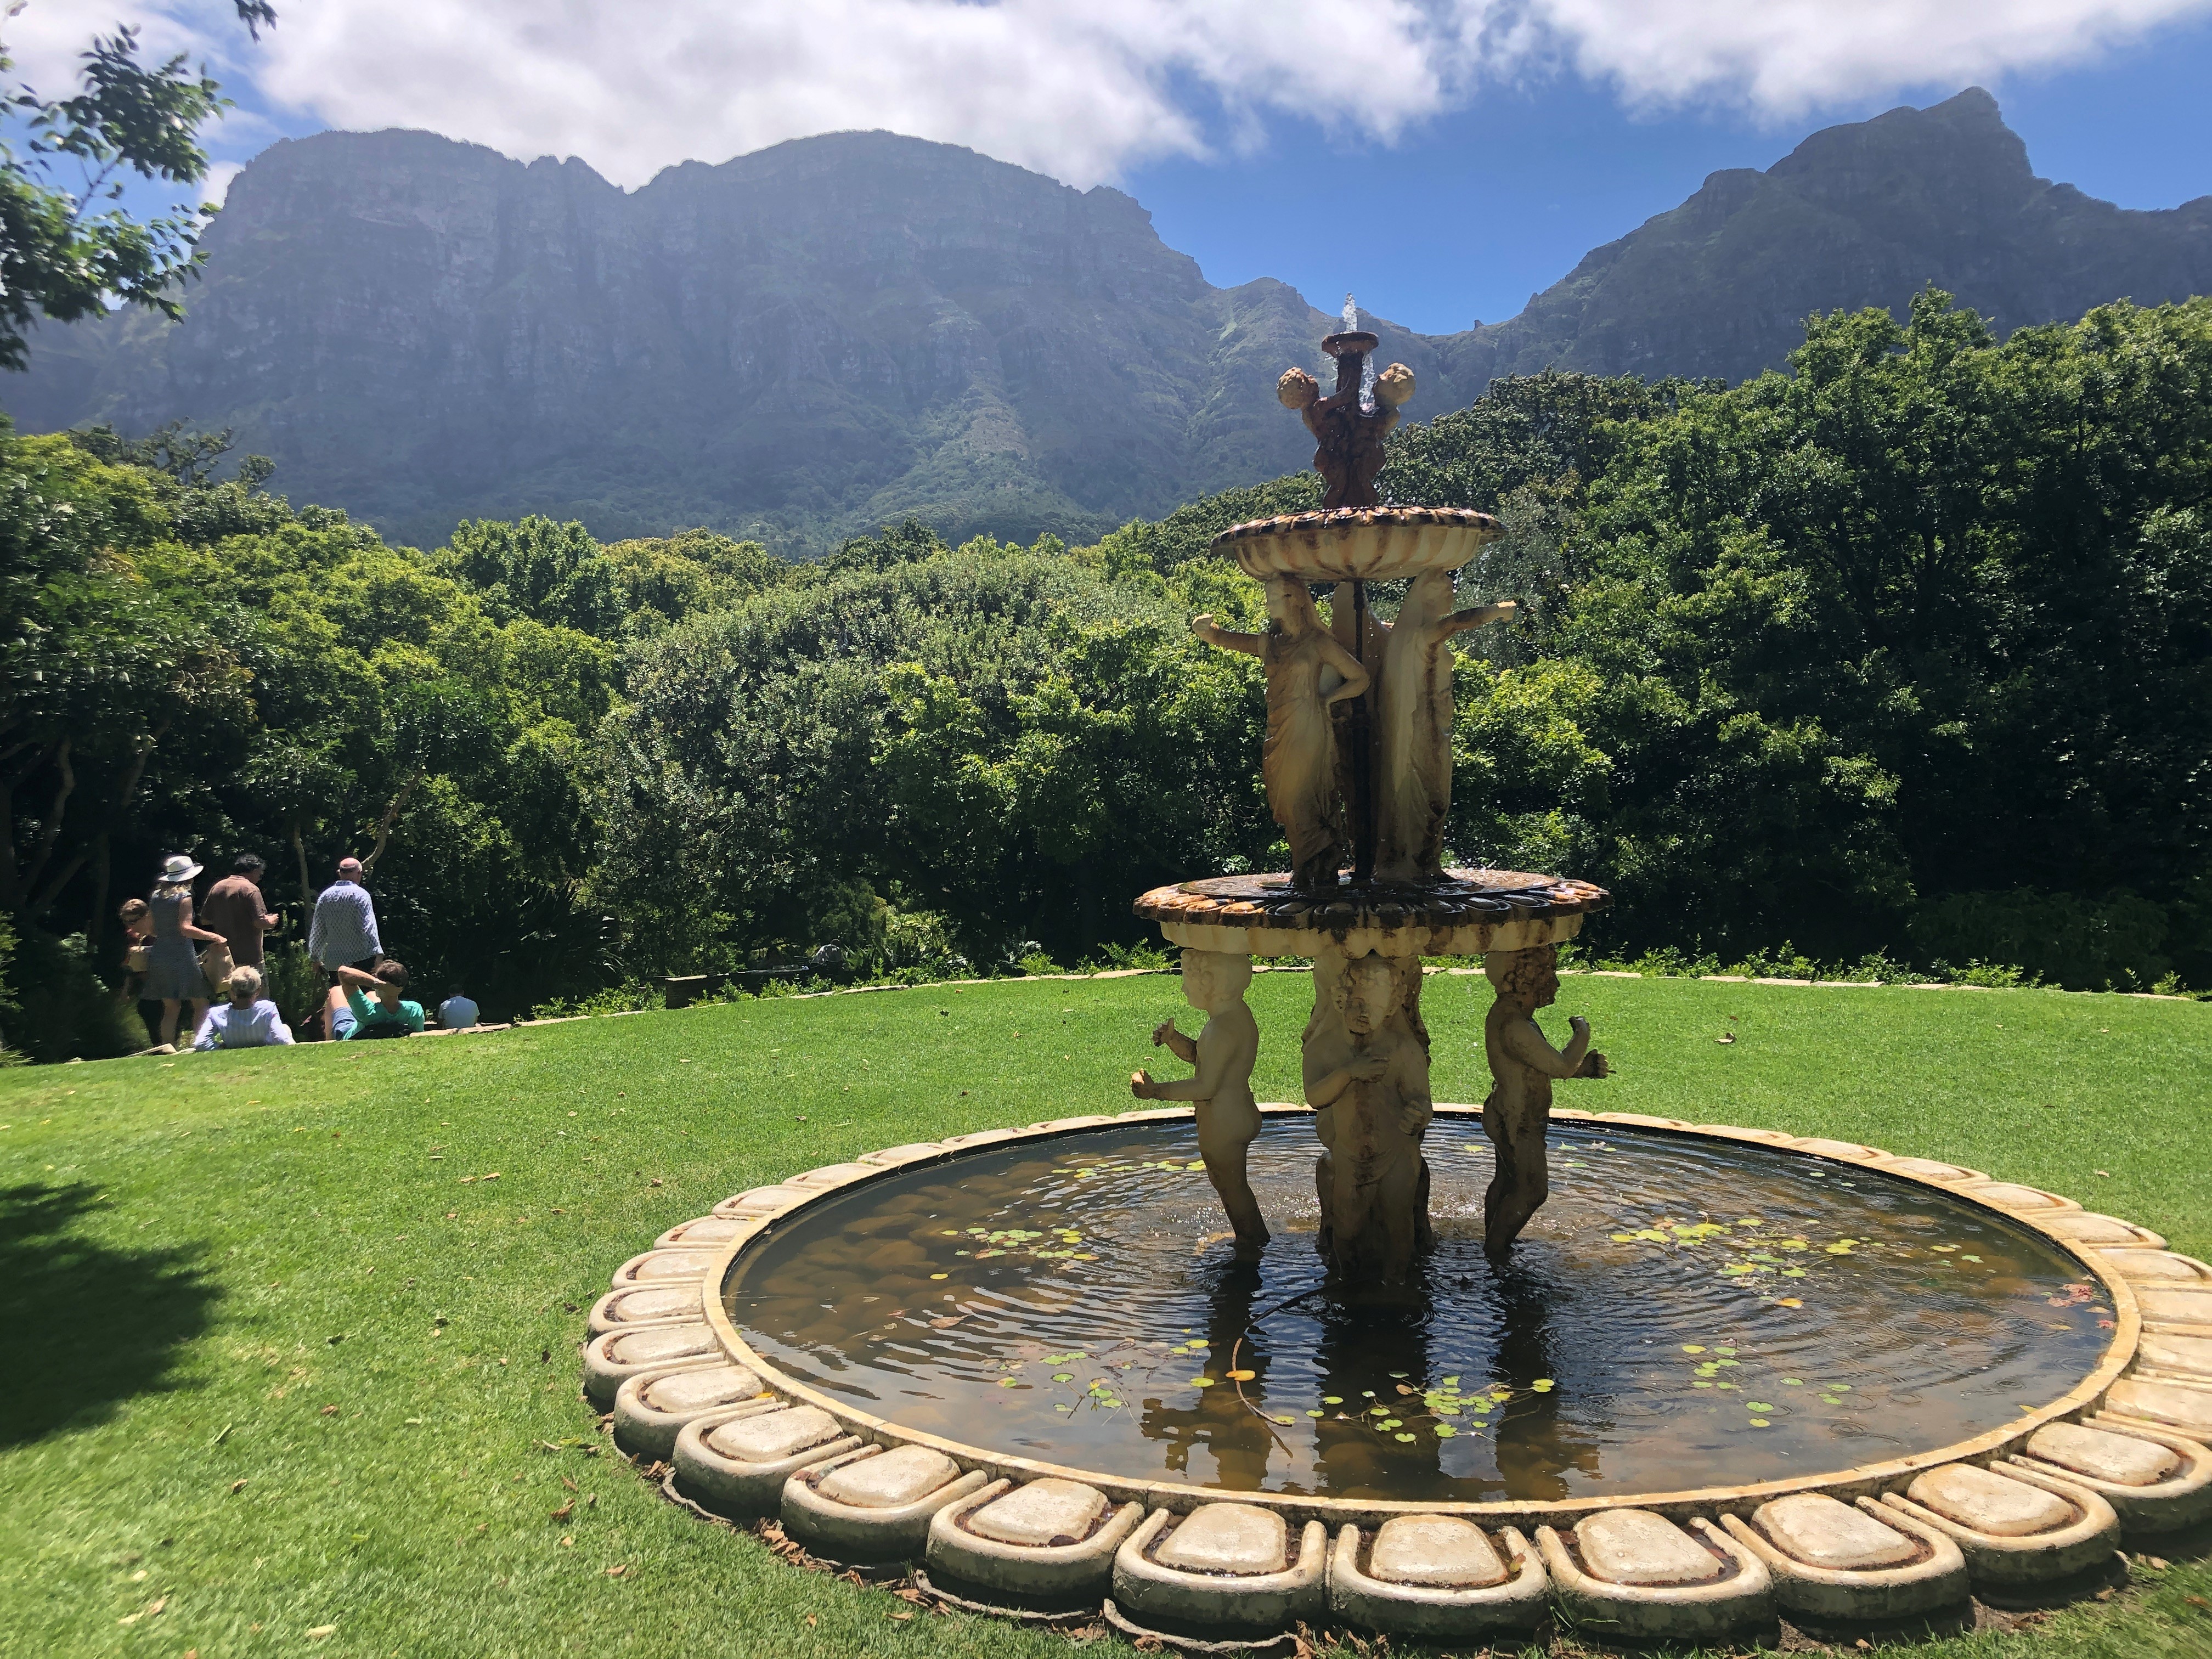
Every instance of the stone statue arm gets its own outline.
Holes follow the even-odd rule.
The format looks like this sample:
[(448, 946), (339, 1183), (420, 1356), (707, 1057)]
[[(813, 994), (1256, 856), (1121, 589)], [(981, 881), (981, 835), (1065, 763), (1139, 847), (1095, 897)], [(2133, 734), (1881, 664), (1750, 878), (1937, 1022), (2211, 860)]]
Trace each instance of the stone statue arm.
[(1353, 1053), (1344, 1064), (1307, 1086), (1307, 1103), (1317, 1109), (1334, 1104), (1355, 1081), (1374, 1081), (1382, 1076), (1389, 1064), (1383, 1057), (1368, 1053)]
[(1248, 1016), (1245, 1022), (1250, 1028), (1240, 1042), (1234, 1018), (1219, 1015), (1210, 1020), (1196, 1042), (1184, 1037), (1193, 1052), (1181, 1057), (1194, 1060), (1197, 1068), (1192, 1078), (1158, 1082), (1141, 1071), (1133, 1078), (1133, 1090), (1139, 1097), (1170, 1100), (1211, 1101), (1221, 1094), (1240, 1069), (1247, 1079), (1256, 1054), (1258, 1029)]
[(1187, 1064), (1195, 1064), (1199, 1047), (1194, 1039), (1182, 1033), (1171, 1018), (1155, 1028), (1152, 1038), (1155, 1046), (1165, 1046), (1179, 1059)]
[(1267, 638), (1266, 635), (1239, 632), (1223, 629), (1215, 623), (1210, 612), (1194, 618), (1191, 625), (1194, 634), (1205, 641), (1222, 649), (1240, 652), (1257, 657), (1262, 656)]
[(1344, 677), (1343, 683), (1326, 696), (1324, 702), (1330, 705), (1364, 695), (1369, 688), (1370, 677), (1365, 666), (1330, 634), (1322, 635), (1322, 653), (1324, 660), (1336, 668)]
[(1467, 608), (1451, 612), (1438, 620), (1435, 627), (1436, 636), (1440, 638), (1496, 622), (1510, 621), (1517, 611), (1517, 605), (1512, 601), (1502, 601), (1496, 604)]
[(1516, 1060), (1546, 1077), (1562, 1079), (1583, 1077), (1603, 1078), (1609, 1073), (1604, 1055), (1589, 1051), (1589, 1031), (1587, 1021), (1577, 1015), (1570, 1020), (1574, 1034), (1565, 1051), (1555, 1050), (1532, 1018), (1520, 1020), (1509, 1026), (1504, 1035), (1507, 1049)]

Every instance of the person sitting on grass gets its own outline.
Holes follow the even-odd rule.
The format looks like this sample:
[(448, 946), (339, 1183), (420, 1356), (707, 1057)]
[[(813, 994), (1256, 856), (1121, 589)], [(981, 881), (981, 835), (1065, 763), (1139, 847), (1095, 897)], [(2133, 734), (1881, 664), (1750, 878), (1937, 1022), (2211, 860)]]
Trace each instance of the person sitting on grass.
[[(373, 972), (343, 965), (331, 970), (338, 982), (329, 992), (325, 1014), (335, 1041), (406, 1036), (423, 1031), (426, 1022), (419, 1003), (402, 999), (408, 982), (407, 970), (398, 962), (386, 958), (378, 962)], [(362, 994), (373, 992), (374, 1000)]]
[(258, 968), (240, 965), (224, 981), (228, 1001), (211, 1007), (199, 1027), (192, 1047), (197, 1050), (293, 1045), (295, 1040), (274, 1002), (261, 996), (264, 979)]

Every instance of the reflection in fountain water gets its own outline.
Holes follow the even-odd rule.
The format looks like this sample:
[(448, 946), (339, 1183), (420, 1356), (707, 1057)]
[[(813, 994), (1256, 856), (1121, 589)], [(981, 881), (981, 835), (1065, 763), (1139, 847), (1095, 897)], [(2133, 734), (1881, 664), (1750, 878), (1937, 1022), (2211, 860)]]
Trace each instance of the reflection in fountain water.
[(2104, 1347), (2109, 1310), (2081, 1297), (2071, 1261), (2020, 1225), (1928, 1188), (1753, 1146), (1577, 1124), (1554, 1125), (1554, 1197), (1503, 1271), (1482, 1255), (1480, 1206), (1490, 1154), (1470, 1119), (1439, 1116), (1427, 1137), (1437, 1238), (1414, 1285), (1395, 1291), (1328, 1284), (1316, 1253), (1310, 1122), (1273, 1116), (1251, 1149), (1252, 1181), (1278, 1231), (1257, 1265), (1232, 1261), (1188, 1121), (1144, 1121), (976, 1152), (836, 1194), (744, 1255), (725, 1295), (733, 1319), (765, 1358), (828, 1394), (908, 1427), (1048, 1462), (1214, 1489), (1438, 1501), (1540, 1500), (1697, 1487), (1724, 1466), (1730, 1481), (1752, 1482), (1934, 1448), (1996, 1427), (2078, 1380)]

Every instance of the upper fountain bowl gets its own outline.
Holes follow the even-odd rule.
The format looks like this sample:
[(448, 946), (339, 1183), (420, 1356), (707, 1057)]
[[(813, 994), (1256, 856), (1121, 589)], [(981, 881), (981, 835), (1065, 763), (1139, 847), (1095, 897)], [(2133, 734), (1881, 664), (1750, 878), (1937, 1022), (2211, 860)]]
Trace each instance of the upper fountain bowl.
[(1502, 525), (1490, 514), (1468, 509), (1443, 507), (1378, 507), (1309, 512), (1237, 524), (1218, 534), (1212, 545), (1215, 552), (1231, 554), (1247, 574), (1258, 579), (1286, 574), (1312, 580), (1384, 580), (1410, 577), (1427, 569), (1455, 569), (1473, 558), (1484, 544), (1502, 534)]

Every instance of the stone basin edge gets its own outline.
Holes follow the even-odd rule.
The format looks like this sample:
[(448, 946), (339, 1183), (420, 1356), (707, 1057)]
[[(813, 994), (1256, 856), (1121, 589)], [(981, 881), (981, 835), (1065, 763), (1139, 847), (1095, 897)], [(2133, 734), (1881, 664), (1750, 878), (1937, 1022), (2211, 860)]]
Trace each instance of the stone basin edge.
[[(1747, 1516), (1759, 1504), (1788, 1495), (1818, 1492), (1846, 1502), (1901, 1489), (1923, 1471), (1960, 1462), (1984, 1465), (2020, 1450), (2036, 1431), (2054, 1422), (2077, 1420), (2097, 1410), (2135, 1361), (2143, 1322), (2131, 1285), (2116, 1269), (2094, 1258), (2094, 1249), (2055, 1233), (2030, 1213), (2007, 1210), (1946, 1182), (1884, 1166), (1896, 1154), (1869, 1147), (1863, 1157), (1804, 1150), (1768, 1131), (1713, 1125), (1691, 1127), (1654, 1119), (1624, 1124), (1616, 1115), (1555, 1109), (1555, 1120), (1606, 1124), (1608, 1131), (1756, 1144), (1773, 1152), (1856, 1166), (1938, 1191), (2027, 1228), (2075, 1261), (2112, 1300), (2116, 1329), (2100, 1361), (2074, 1388), (2002, 1428), (1925, 1452), (1838, 1470), (1747, 1485), (1724, 1485), (1670, 1492), (1592, 1496), (1547, 1503), (1360, 1500), (1225, 1489), (1127, 1478), (1009, 1454), (899, 1425), (793, 1379), (750, 1346), (727, 1315), (720, 1291), (742, 1255), (817, 1202), (906, 1170), (952, 1162), (976, 1147), (945, 1147), (802, 1195), (779, 1207), (717, 1249), (700, 1282), (702, 1315), (730, 1359), (753, 1370), (773, 1392), (823, 1410), (848, 1432), (886, 1449), (915, 1445), (941, 1452), (965, 1469), (1019, 1482), (1050, 1477), (1090, 1485), (1116, 1504), (1136, 1502), (1185, 1515), (1206, 1503), (1235, 1502), (1276, 1510), (1295, 1527), (1316, 1519), (1334, 1528), (1347, 1522), (1371, 1528), (1396, 1516), (1432, 1514), (1455, 1516), (1482, 1525), (1570, 1528), (1580, 1518), (1605, 1510), (1644, 1509), (1678, 1522), (1697, 1516)], [(1060, 1121), (1011, 1131), (988, 1146), (1070, 1138), (1112, 1124), (1192, 1118), (1190, 1109), (1173, 1107)], [(1260, 1106), (1264, 1117), (1311, 1116), (1310, 1106), (1272, 1102)], [(1480, 1107), (1439, 1102), (1435, 1115), (1480, 1122)]]

